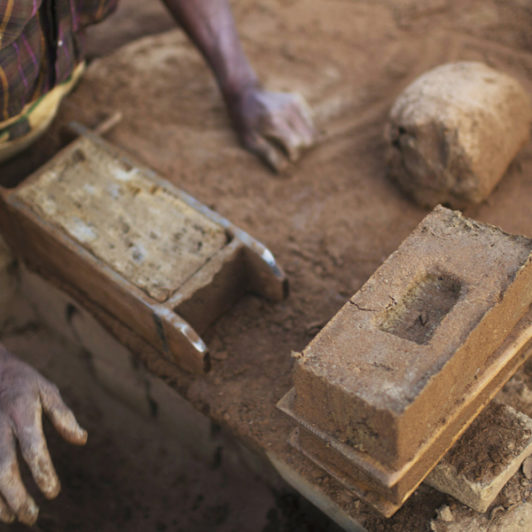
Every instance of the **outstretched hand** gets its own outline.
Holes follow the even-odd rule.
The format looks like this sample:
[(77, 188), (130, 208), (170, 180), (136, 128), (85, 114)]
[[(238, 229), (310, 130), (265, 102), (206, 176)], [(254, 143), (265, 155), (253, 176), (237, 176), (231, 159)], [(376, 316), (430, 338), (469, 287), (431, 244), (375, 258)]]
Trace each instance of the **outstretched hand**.
[(163, 0), (174, 17), (204, 56), (212, 70), (227, 104), (228, 110), (240, 140), (244, 147), (257, 155), (275, 171), (281, 172), (287, 163), (286, 156), (293, 162), (297, 160), (304, 149), (315, 143), (315, 132), (307, 105), (301, 97), (293, 94), (269, 92), (261, 89), (256, 75), (245, 55), (238, 36), (228, 0)]
[(64, 403), (57, 388), (33, 369), (0, 346), (0, 520), (7, 523), (13, 522), (16, 518), (24, 524), (31, 525), (37, 520), (38, 507), (23, 485), (18, 466), (15, 440), (17, 440), (23, 457), (30, 469), (36, 483), (47, 498), (54, 498), (60, 492), (60, 484), (49, 454), (42, 426), (42, 410), (48, 415), (56, 429), (66, 441), (78, 445), (83, 445), (87, 439), (87, 433), (78, 424), (72, 412)]
[(255, 86), (251, 86), (243, 90), (237, 95), (227, 101), (228, 109), (238, 135), (244, 147), (259, 157), (276, 172), (281, 172), (287, 165), (287, 157), (290, 162), (296, 162), (303, 151), (313, 145), (316, 138), (316, 134), (309, 109), (303, 98), (297, 94), (270, 92)]

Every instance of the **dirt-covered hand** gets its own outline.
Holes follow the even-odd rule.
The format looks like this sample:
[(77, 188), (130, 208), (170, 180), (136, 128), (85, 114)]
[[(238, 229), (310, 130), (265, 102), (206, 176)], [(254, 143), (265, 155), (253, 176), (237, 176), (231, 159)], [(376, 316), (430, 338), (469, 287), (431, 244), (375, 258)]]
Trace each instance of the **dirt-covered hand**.
[(269, 165), (275, 171), (280, 173), (286, 165), (285, 154), (291, 162), (297, 161), (304, 149), (308, 148), (314, 144), (316, 136), (315, 130), (308, 106), (299, 94), (270, 92), (255, 86), (251, 86), (243, 90), (236, 96), (228, 100), (229, 112), (241, 141), (245, 148), (254, 153)]
[(16, 445), (17, 440), (23, 457), (31, 470), (34, 480), (47, 498), (56, 497), (60, 490), (60, 484), (49, 454), (42, 426), (42, 410), (48, 415), (55, 427), (65, 440), (78, 445), (85, 444), (88, 435), (78, 424), (73, 414), (64, 403), (56, 386), (49, 382), (32, 368), (18, 359), (7, 351), (0, 344), (0, 520), (7, 523), (12, 522), (16, 519), (31, 526), (36, 520), (38, 515), (38, 507), (23, 485), (18, 467)]

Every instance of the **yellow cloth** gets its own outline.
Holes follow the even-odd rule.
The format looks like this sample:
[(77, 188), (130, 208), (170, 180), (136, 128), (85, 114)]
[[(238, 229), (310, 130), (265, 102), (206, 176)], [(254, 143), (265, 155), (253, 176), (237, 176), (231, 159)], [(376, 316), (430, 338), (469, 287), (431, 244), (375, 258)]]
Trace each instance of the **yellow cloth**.
[(68, 80), (63, 83), (58, 85), (35, 102), (26, 105), (20, 114), (5, 121), (0, 123), (0, 131), (9, 126), (24, 118), (28, 120), (30, 127), (30, 131), (21, 137), (10, 141), (7, 134), (0, 135), (0, 164), (21, 152), (39, 138), (47, 129), (56, 115), (60, 104), (62, 100), (74, 87), (85, 70), (85, 63), (83, 62), (77, 66)]

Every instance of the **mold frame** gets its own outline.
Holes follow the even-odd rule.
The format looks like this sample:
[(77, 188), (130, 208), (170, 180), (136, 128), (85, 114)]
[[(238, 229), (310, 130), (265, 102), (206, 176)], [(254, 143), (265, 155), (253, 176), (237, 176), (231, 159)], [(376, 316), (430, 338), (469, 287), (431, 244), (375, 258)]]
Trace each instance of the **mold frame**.
[[(209, 369), (208, 349), (196, 330), (178, 311), (181, 286), (164, 302), (158, 302), (95, 256), (52, 223), (41, 218), (17, 197), (17, 192), (27, 185), (36, 182), (42, 174), (54, 168), (55, 164), (76, 151), (82, 139), (86, 139), (122, 163), (138, 169), (146, 178), (224, 229), (228, 237), (228, 243), (186, 282), (188, 297), (209, 283), (222, 266), (234, 259), (242, 263), (242, 282), (245, 289), (273, 301), (281, 301), (288, 293), (288, 280), (269, 249), (223, 217), (135, 160), (128, 154), (114, 146), (80, 124), (74, 123), (70, 126), (79, 136), (39, 169), (12, 189), (0, 188), (0, 230), (15, 255), (23, 259), (29, 266), (75, 297), (82, 305), (84, 298), (103, 308), (141, 336), (165, 357), (188, 372), (203, 373)], [(201, 328), (208, 326), (220, 313), (210, 312), (209, 323), (203, 321)]]

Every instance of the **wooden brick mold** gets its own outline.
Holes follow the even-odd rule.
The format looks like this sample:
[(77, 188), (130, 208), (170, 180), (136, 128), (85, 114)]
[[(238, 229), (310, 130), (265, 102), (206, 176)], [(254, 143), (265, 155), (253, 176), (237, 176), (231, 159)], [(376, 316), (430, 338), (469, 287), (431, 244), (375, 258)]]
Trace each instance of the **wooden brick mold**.
[(204, 372), (208, 365), (208, 351), (199, 334), (248, 289), (273, 300), (285, 298), (288, 283), (270, 251), (239, 228), (89, 131), (76, 125), (81, 136), (58, 154), (47, 164), (15, 188), (1, 190), (0, 229), (13, 250), (33, 267), (79, 297), (96, 303), (140, 335), (167, 357), (189, 372)]
[(400, 246), (297, 357), (294, 373), (294, 388), (279, 402), (279, 407), (298, 423), (290, 440), (297, 448), (385, 515), (392, 515), (406, 499), (485, 405), (530, 353), (532, 332), (532, 241), (524, 237), (509, 235), (496, 228), (467, 219), (457, 212), (438, 206)]

